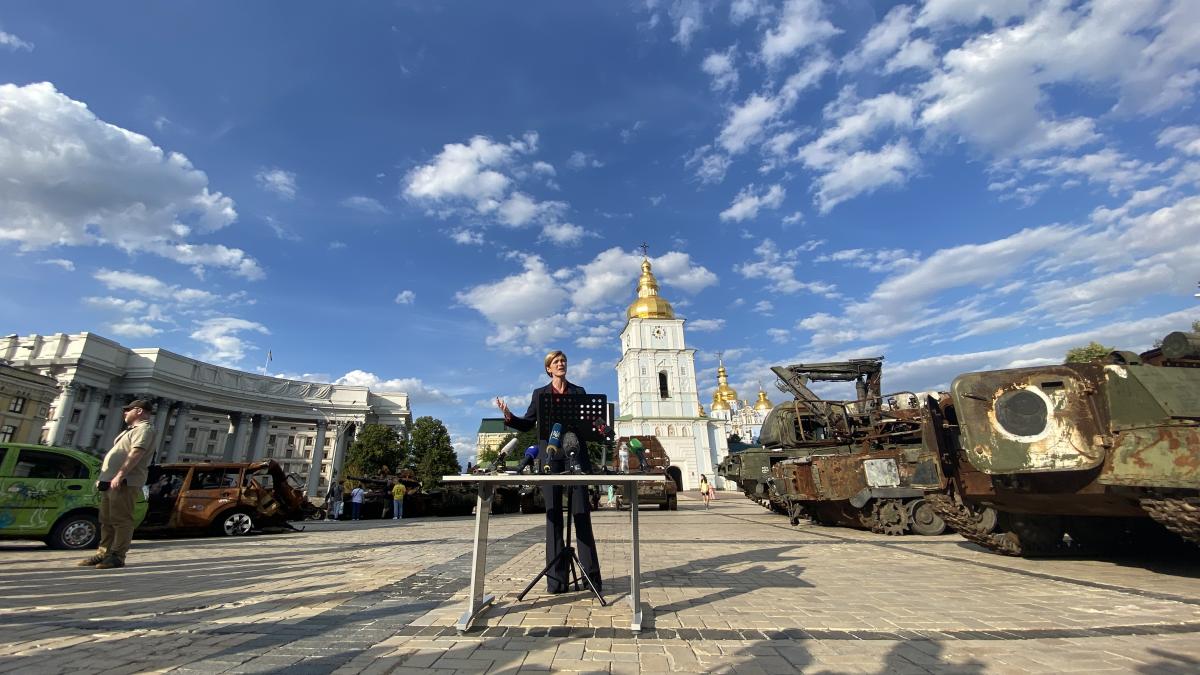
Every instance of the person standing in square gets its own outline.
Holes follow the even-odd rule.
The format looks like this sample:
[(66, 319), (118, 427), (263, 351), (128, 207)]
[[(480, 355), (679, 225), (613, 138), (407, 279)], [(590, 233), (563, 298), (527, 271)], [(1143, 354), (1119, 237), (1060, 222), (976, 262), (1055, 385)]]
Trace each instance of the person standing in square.
[(123, 568), (131, 545), (134, 523), (134, 507), (137, 495), (148, 481), (148, 471), (155, 447), (155, 432), (150, 422), (154, 404), (146, 399), (136, 399), (124, 407), (124, 422), (129, 426), (115, 438), (113, 447), (105, 454), (96, 487), (102, 491), (99, 513), (101, 536), (96, 554), (79, 562), (79, 566), (100, 569)]

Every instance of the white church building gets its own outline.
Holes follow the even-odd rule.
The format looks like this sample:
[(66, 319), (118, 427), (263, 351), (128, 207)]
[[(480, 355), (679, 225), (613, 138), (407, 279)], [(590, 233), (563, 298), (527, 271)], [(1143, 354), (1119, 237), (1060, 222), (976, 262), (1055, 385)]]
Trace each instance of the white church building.
[(725, 421), (708, 419), (700, 402), (694, 360), (695, 350), (685, 346), (684, 319), (677, 318), (669, 302), (661, 296), (649, 260), (643, 260), (636, 298), (627, 311), (627, 323), (621, 334), (621, 357), (616, 366), (620, 407), (614, 424), (618, 436), (653, 435), (658, 438), (678, 472), (674, 477), (682, 489), (695, 490), (702, 474), (719, 489), (724, 489), (724, 480), (715, 474), (718, 464), (728, 453)]

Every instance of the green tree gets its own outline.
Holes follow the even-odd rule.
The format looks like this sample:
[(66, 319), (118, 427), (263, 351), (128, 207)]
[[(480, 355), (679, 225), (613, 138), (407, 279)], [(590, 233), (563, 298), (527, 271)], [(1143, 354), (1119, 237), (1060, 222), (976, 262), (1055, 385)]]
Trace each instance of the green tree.
[(366, 424), (348, 449), (344, 465), (345, 475), (371, 476), (383, 473), (392, 473), (405, 465), (407, 453), (405, 439), (389, 426), (376, 424)]
[(1200, 333), (1200, 320), (1194, 320), (1191, 325), (1191, 332)]
[(1105, 358), (1114, 350), (1114, 348), (1105, 346), (1092, 340), (1088, 345), (1073, 348), (1067, 351), (1065, 363), (1085, 363)]
[(439, 484), (441, 476), (461, 473), (461, 468), (447, 429), (441, 421), (429, 416), (423, 416), (414, 422), (410, 435), (411, 465), (423, 488), (427, 489)]

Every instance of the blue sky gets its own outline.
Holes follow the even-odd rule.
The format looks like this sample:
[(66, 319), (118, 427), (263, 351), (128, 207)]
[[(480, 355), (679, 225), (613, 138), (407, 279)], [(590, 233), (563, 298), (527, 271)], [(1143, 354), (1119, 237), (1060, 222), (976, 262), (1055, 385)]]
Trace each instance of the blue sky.
[(97, 332), (131, 347), (156, 346), (245, 370), (261, 370), (270, 349), (272, 374), (409, 391), (415, 413), (444, 419), (465, 461), (495, 394), (519, 404), (542, 378), (541, 355), (556, 346), (570, 353), (572, 380), (615, 399), (619, 333), (636, 285), (639, 243), (646, 241), (664, 294), (685, 318), (706, 400), (715, 386), (715, 352), (722, 349), (735, 387), (748, 398), (762, 381), (776, 401), (769, 365), (884, 354), (886, 390), (944, 388), (957, 372), (1059, 361), (1068, 348), (1092, 340), (1136, 350), (1200, 317), (1200, 133), (1195, 106), (1200, 79), (1200, 4), (1186, 0), (1079, 2), (1023, 0), (930, 0), (926, 2), (606, 0), (593, 2), (165, 3), (7, 2), (0, 11), (0, 279), (5, 333)]

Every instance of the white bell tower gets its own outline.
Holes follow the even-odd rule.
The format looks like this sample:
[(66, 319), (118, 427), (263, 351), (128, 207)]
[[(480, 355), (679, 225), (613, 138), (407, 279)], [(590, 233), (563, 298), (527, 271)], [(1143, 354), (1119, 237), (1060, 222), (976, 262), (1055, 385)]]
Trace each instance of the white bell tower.
[(660, 296), (650, 261), (643, 259), (637, 297), (627, 310), (627, 323), (620, 336), (622, 356), (616, 367), (619, 397), (615, 429), (618, 436), (655, 435), (669, 455), (682, 489), (696, 489), (702, 474), (720, 489), (722, 482), (715, 474), (716, 466), (728, 451), (723, 425), (708, 419), (699, 401), (694, 362), (695, 349), (687, 349), (684, 338), (684, 320), (676, 318), (670, 303)]

